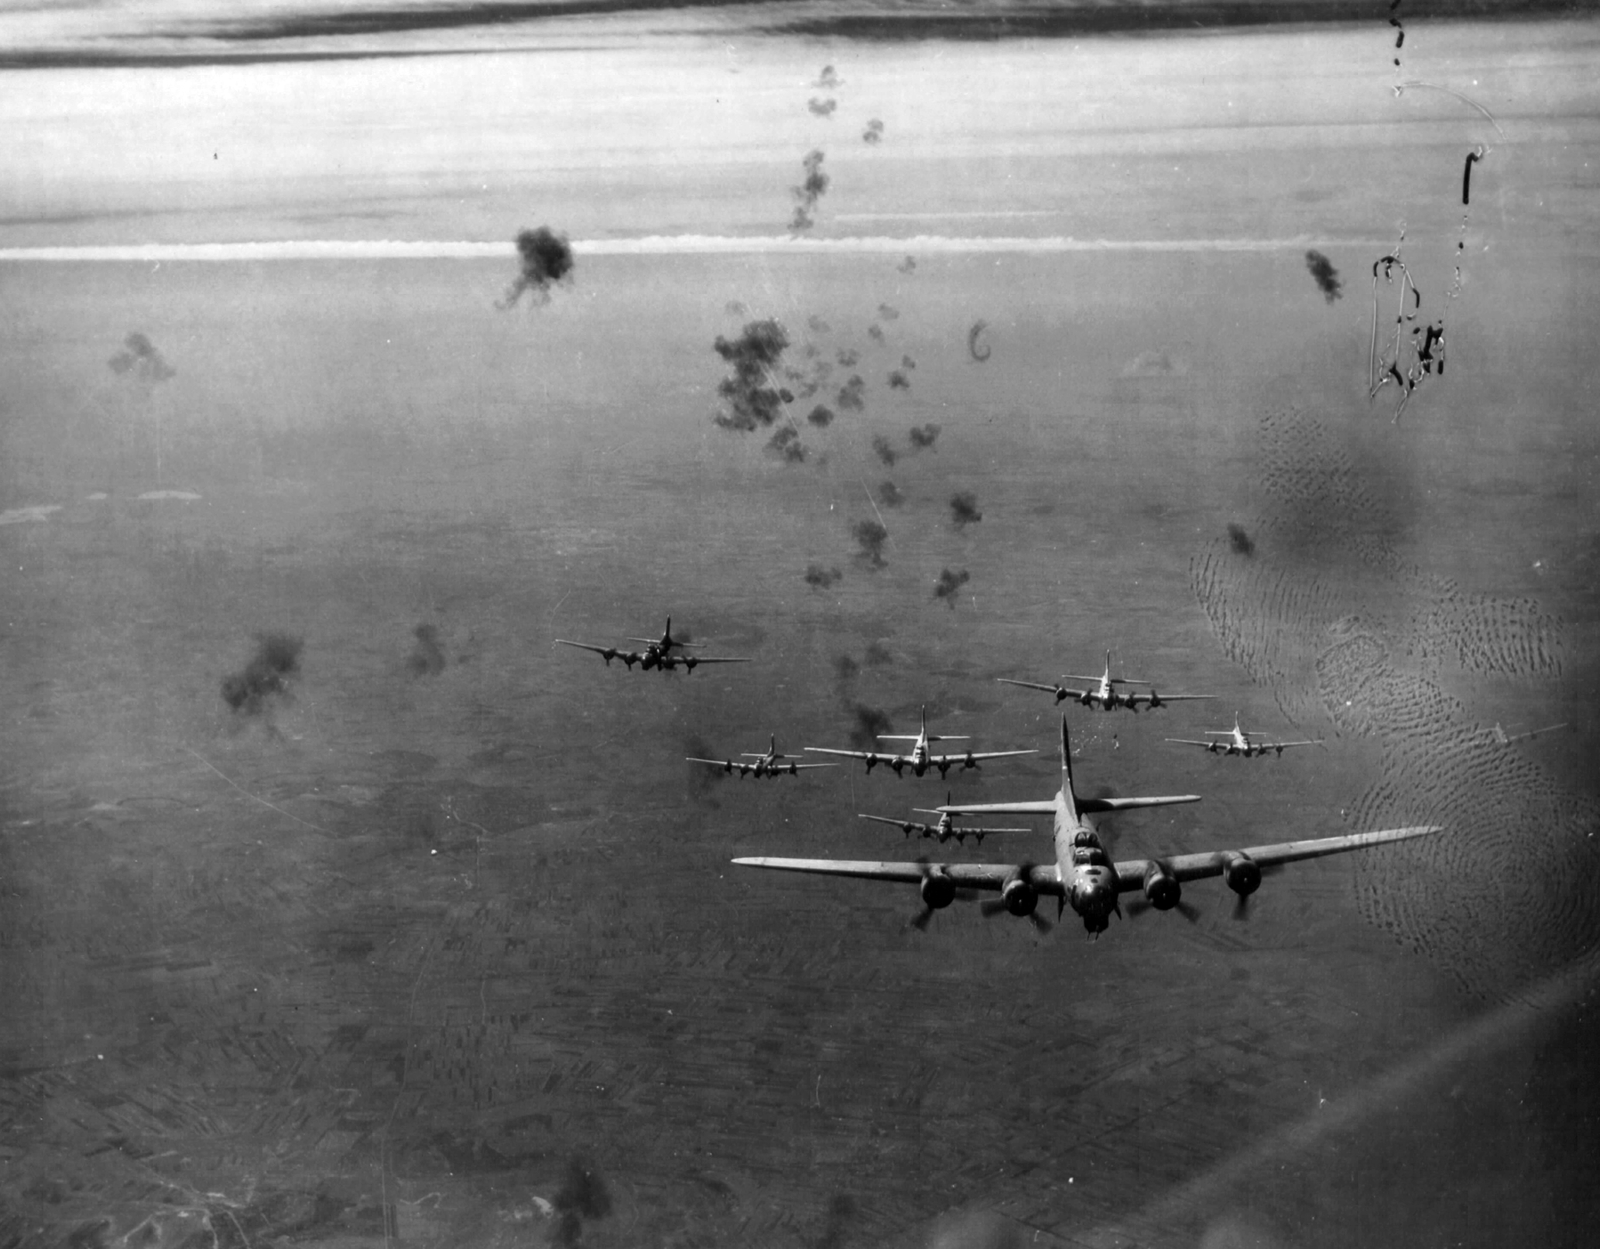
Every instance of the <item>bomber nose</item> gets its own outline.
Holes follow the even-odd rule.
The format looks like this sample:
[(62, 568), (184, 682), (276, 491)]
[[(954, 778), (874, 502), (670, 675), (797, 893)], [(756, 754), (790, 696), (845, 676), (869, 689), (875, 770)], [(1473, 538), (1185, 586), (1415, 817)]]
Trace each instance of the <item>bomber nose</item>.
[(1083, 885), (1074, 890), (1073, 907), (1088, 924), (1099, 922), (1103, 925), (1113, 906), (1111, 891), (1101, 886), (1095, 885)]

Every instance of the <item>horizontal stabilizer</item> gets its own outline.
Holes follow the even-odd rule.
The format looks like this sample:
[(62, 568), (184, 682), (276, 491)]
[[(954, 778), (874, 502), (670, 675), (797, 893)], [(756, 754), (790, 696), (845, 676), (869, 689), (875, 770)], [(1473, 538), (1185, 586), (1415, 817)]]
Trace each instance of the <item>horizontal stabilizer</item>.
[(940, 814), (965, 815), (1010, 814), (1053, 814), (1057, 809), (1057, 802), (1053, 800), (984, 804), (956, 806), (945, 806), (937, 809)]
[(1078, 798), (1077, 803), (1080, 813), (1087, 814), (1110, 813), (1124, 810), (1182, 804), (1197, 802), (1201, 800), (1200, 795), (1180, 795), (1172, 796), (1117, 798)]

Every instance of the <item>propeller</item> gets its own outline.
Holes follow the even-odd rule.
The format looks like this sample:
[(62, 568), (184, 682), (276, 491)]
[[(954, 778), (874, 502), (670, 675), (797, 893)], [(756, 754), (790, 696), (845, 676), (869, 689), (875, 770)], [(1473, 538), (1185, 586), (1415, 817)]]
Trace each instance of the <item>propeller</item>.
[[(921, 869), (923, 882), (920, 888), (924, 904), (922, 909), (908, 922), (908, 926), (924, 932), (935, 911), (957, 900), (967, 901), (977, 897), (973, 889), (957, 887), (949, 877), (941, 874), (936, 877), (926, 856), (920, 856), (915, 860)], [(934, 898), (930, 898), (930, 893), (936, 892), (929, 888), (936, 880), (942, 884), (943, 901), (939, 901), (936, 893)]]
[[(1168, 909), (1176, 910), (1191, 924), (1197, 923), (1201, 917), (1202, 913), (1194, 904), (1181, 900)], [(1134, 896), (1125, 906), (1130, 917), (1142, 914), (1149, 910), (1155, 909), (1149, 901), (1142, 896)]]
[[(1003, 894), (1000, 898), (986, 900), (980, 904), (980, 910), (985, 918), (991, 918), (1002, 913), (1010, 913)], [(1037, 932), (1042, 935), (1049, 933), (1055, 927), (1051, 922), (1032, 909), (1024, 916), (1031, 922)], [(1024, 863), (1018, 866), (1017, 873), (1022, 880), (1027, 880), (1033, 865)]]

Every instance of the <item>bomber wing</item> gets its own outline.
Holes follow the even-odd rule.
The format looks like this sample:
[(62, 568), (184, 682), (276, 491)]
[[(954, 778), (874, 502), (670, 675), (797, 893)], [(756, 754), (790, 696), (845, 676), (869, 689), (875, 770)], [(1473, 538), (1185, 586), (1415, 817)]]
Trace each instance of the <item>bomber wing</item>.
[(1227, 748), (1232, 742), (1221, 738), (1208, 741), (1203, 741), (1192, 739), (1169, 739), (1164, 739), (1167, 743), (1180, 744), (1186, 744), (1204, 748), (1213, 751)]
[(1058, 808), (1058, 803), (1054, 799), (1048, 800), (954, 806), (944, 806), (937, 809), (941, 814), (963, 815), (1010, 814), (1053, 814)]
[(1247, 860), (1264, 868), (1412, 839), (1439, 832), (1443, 826), (1409, 826), (1394, 829), (1250, 847), (1239, 850), (1205, 852), (1120, 862), (1115, 865), (1119, 893), (1143, 888), (1146, 875), (1154, 863), (1159, 863), (1174, 879), (1181, 882), (1223, 875), (1232, 864)]
[(900, 828), (909, 836), (913, 831), (923, 836), (930, 836), (937, 832), (937, 826), (915, 821), (897, 819), (861, 813), (858, 818), (890, 825)]
[(1061, 895), (1063, 891), (1057, 868), (1052, 865), (1032, 865), (860, 861), (758, 857), (733, 859), (733, 865), (841, 877), (919, 884), (930, 875), (947, 876), (956, 887), (1000, 891), (1009, 880), (1025, 871), (1027, 880), (1040, 894)]
[(1057, 684), (1050, 684), (1004, 678), (997, 678), (997, 682), (1046, 691), (1061, 697), (1067, 697), (1080, 698), (1093, 691), (1085, 690), (1073, 690)]
[(1119, 698), (1129, 707), (1147, 704), (1156, 707), (1172, 702), (1206, 700), (1216, 699), (1217, 695), (1201, 694), (1173, 694), (1159, 693), (1153, 690), (1150, 694), (1133, 693), (1119, 694)]
[(937, 755), (929, 755), (929, 762), (931, 766), (951, 765), (967, 765), (977, 761), (1039, 753), (1038, 748), (1033, 749), (991, 752), (964, 752), (959, 754)]
[(805, 747), (804, 750), (813, 753), (825, 753), (840, 756), (872, 761), (876, 763), (892, 764), (896, 759), (908, 764), (912, 762), (911, 756), (897, 754), (893, 752), (844, 750), (840, 749)]
[(606, 661), (608, 666), (612, 658), (623, 658), (630, 663), (639, 661), (640, 655), (621, 648), (584, 643), (557, 638), (555, 642), (573, 647), (587, 650), (601, 655)]

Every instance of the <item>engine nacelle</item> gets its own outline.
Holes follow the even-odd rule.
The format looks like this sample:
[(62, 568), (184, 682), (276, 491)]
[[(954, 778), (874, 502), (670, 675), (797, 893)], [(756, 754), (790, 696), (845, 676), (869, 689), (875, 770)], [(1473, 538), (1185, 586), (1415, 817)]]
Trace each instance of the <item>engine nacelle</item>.
[(1058, 686), (1055, 690), (1055, 700), (1058, 705), (1069, 697), (1069, 692), (1064, 688)]
[(1146, 898), (1152, 907), (1161, 911), (1169, 910), (1177, 906), (1181, 898), (1181, 884), (1162, 863), (1153, 862), (1147, 870), (1144, 877), (1143, 890)]
[(874, 754), (868, 753), (864, 760), (867, 773), (870, 773), (874, 767), (879, 761), (878, 757)]
[(1261, 885), (1261, 870), (1258, 864), (1248, 856), (1241, 853), (1233, 852), (1225, 856), (1223, 875), (1226, 886), (1242, 898), (1254, 893)]
[(1150, 709), (1156, 709), (1165, 705), (1159, 697), (1154, 687), (1150, 689), (1149, 704)]
[(955, 883), (951, 878), (940, 873), (929, 873), (923, 877), (919, 890), (923, 902), (929, 909), (941, 909), (948, 906), (953, 902), (955, 893)]
[(1038, 899), (1038, 892), (1028, 881), (1019, 876), (1012, 876), (1004, 885), (1001, 892), (1001, 900), (1007, 911), (1016, 917), (1024, 917), (1034, 913)]
[(896, 758), (888, 761), (889, 764), (895, 772), (897, 776), (902, 775), (905, 764), (902, 759)]
[(686, 656), (677, 661), (682, 663), (687, 671), (692, 671), (700, 661), (696, 658), (692, 656)]

